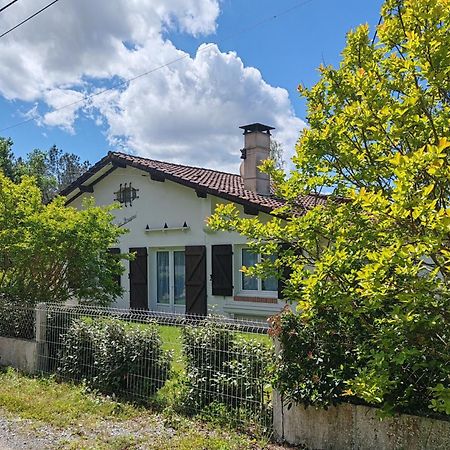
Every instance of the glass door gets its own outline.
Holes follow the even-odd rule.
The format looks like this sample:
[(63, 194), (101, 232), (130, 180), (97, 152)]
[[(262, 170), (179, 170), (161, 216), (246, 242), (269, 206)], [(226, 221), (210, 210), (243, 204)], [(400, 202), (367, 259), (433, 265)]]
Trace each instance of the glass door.
[(185, 313), (185, 255), (183, 250), (156, 250), (155, 261), (156, 277), (156, 309), (171, 312), (176, 312)]

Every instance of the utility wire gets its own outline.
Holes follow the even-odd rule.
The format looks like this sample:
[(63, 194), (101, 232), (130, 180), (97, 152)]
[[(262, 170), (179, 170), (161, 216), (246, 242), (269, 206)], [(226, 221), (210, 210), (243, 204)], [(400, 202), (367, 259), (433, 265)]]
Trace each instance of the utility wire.
[(0, 8), (0, 13), (5, 10), (9, 7), (11, 6), (19, 0), (14, 0), (12, 1), (8, 4)]
[(378, 32), (378, 28), (381, 24), (383, 19), (383, 17), (381, 14), (377, 25), (375, 28), (375, 30), (372, 41), (371, 40), (371, 45), (373, 46), (377, 37)]
[(0, 38), (2, 38), (11, 32), (27, 22), (50, 7), (59, 1), (60, 0), (55, 0), (48, 4), (44, 7), (37, 11), (33, 14), (18, 24), (13, 27), (2, 34), (1, 33)]
[[(119, 88), (148, 75), (190, 57), (190, 53), (188, 53), (180, 57), (172, 60), (166, 63), (155, 67), (147, 71), (130, 78), (121, 81), (99, 91), (95, 93), (86, 95), (80, 99), (51, 110), (51, 112), (57, 112), (63, 109), (70, 107), (94, 98), (112, 90)], [(304, 0), (274, 15), (264, 18), (250, 26), (243, 28), (232, 34), (225, 37), (224, 40), (227, 40), (233, 37), (254, 29), (264, 24), (287, 14), (298, 8), (313, 2), (315, 0)], [(0, 133), (12, 129), (30, 122), (34, 121), (36, 117), (30, 117), (30, 118), (0, 129)], [(197, 54), (204, 51), (217, 44), (211, 43), (206, 45), (201, 49), (197, 51)], [(54, 3), (59, 0), (55, 0)]]

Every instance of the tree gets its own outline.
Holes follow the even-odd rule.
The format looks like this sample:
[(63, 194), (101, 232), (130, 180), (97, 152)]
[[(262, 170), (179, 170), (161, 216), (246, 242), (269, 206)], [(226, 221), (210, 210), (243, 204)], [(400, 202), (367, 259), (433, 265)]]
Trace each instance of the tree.
[(82, 162), (79, 156), (72, 153), (63, 152), (54, 145), (48, 150), (48, 166), (50, 172), (57, 182), (58, 190), (63, 189), (69, 185), (85, 172), (89, 167), (89, 161), (84, 161)]
[(117, 238), (125, 231), (112, 223), (113, 216), (110, 212), (111, 208), (95, 207), (92, 202), (86, 202), (82, 210), (64, 206), (64, 198), (57, 198), (49, 204), (43, 204), (41, 191), (32, 177), (24, 176), (17, 185), (0, 173), (0, 297), (13, 302), (33, 304), (41, 301), (50, 302), (63, 302), (69, 299), (76, 299), (84, 303), (90, 303), (98, 305), (108, 305), (122, 290), (115, 280), (123, 270), (119, 259), (111, 256), (107, 249), (116, 245)]
[(58, 186), (57, 179), (54, 177), (49, 168), (48, 153), (39, 149), (35, 149), (27, 155), (25, 160), (18, 158), (16, 172), (18, 174), (19, 178), (26, 175), (34, 177), (37, 186), (40, 190), (42, 194), (42, 199), (44, 203), (49, 203), (56, 194), (58, 190)]
[(41, 190), (44, 203), (50, 202), (57, 194), (60, 191), (70, 184), (85, 172), (89, 167), (89, 161), (81, 161), (80, 157), (72, 153), (63, 152), (54, 145), (47, 151), (35, 149), (28, 153), (26, 158), (15, 158), (12, 149), (13, 143), (11, 139), (0, 138), (0, 171), (9, 178), (15, 182), (19, 181), (22, 176), (26, 175), (34, 177), (37, 185)]
[[(429, 407), (450, 415), (450, 54), (450, 3), (445, 0), (387, 0), (382, 7), (382, 21), (377, 30), (377, 39), (372, 39), (367, 26), (361, 26), (349, 33), (339, 68), (320, 67), (321, 79), (311, 90), (300, 86), (299, 91), (307, 99), (309, 128), (303, 130), (294, 161), (297, 169), (288, 180), (269, 162), (264, 165), (277, 185), (277, 194), (287, 203), (269, 223), (256, 219), (241, 219), (232, 206), (221, 206), (210, 220), (211, 227), (238, 231), (249, 237), (263, 254), (279, 253), (274, 265), (268, 261), (248, 271), (255, 274), (282, 273), (282, 267), (291, 266), (293, 271), (285, 282), (285, 294), (298, 304), (299, 316), (276, 319), (275, 331), (285, 345), (286, 361), (279, 365), (277, 374), (280, 387), (294, 400), (322, 404), (340, 401), (347, 396), (355, 396), (390, 411), (394, 409), (423, 410)], [(299, 210), (298, 196), (325, 191), (331, 194), (326, 198), (317, 195), (317, 206), (306, 212)], [(298, 370), (294, 380), (291, 369), (295, 363)]]
[(0, 138), (0, 170), (7, 176), (14, 181), (17, 177), (16, 168), (16, 162), (12, 151), (12, 147), (13, 143), (11, 139)]
[(270, 143), (270, 145), (269, 158), (274, 161), (274, 167), (277, 169), (284, 169), (285, 164), (284, 155), (284, 150), (282, 144), (278, 141), (274, 139), (272, 139)]

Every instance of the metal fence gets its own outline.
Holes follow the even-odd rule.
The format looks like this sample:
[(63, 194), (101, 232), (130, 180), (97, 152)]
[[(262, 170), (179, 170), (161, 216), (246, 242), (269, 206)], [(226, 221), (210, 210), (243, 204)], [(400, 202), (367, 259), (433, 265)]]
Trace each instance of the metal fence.
[(79, 306), (64, 306), (52, 304), (39, 304), (31, 316), (32, 309), (28, 307), (26, 317), (33, 318), (34, 324), (29, 320), (22, 322), (21, 337), (34, 335), (38, 344), (38, 368), (41, 373), (56, 374), (58, 379), (85, 383), (94, 390), (126, 400), (152, 405), (168, 405), (188, 414), (200, 414), (240, 426), (258, 426), (260, 430), (271, 429), (271, 392), (268, 370), (273, 354), (272, 343), (267, 334), (268, 328), (264, 323), (229, 319), (220, 317), (203, 317), (120, 309)]

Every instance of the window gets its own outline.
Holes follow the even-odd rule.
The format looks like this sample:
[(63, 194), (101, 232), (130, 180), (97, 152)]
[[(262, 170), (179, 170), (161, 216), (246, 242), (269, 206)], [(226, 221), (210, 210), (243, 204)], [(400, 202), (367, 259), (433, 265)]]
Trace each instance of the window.
[(170, 304), (169, 267), (169, 252), (164, 251), (162, 252), (157, 252), (157, 302), (161, 304)]
[(185, 255), (184, 251), (156, 251), (156, 299), (158, 304), (165, 305), (185, 305)]
[(138, 189), (132, 187), (131, 182), (129, 184), (125, 183), (124, 185), (120, 184), (119, 190), (114, 193), (115, 195), (115, 201), (117, 201), (122, 204), (126, 207), (128, 206), (132, 206), (132, 201), (139, 197), (137, 196)]
[[(278, 291), (278, 281), (276, 277), (270, 277), (265, 279), (261, 279), (256, 277), (249, 276), (242, 272), (241, 281), (241, 286), (243, 291)], [(250, 267), (255, 265), (262, 260), (260, 255), (247, 248), (243, 248), (242, 251), (242, 266)], [(273, 256), (268, 257), (273, 261), (276, 258)]]
[(177, 305), (185, 305), (185, 255), (184, 251), (174, 251), (174, 271), (173, 275), (174, 279), (174, 303)]

